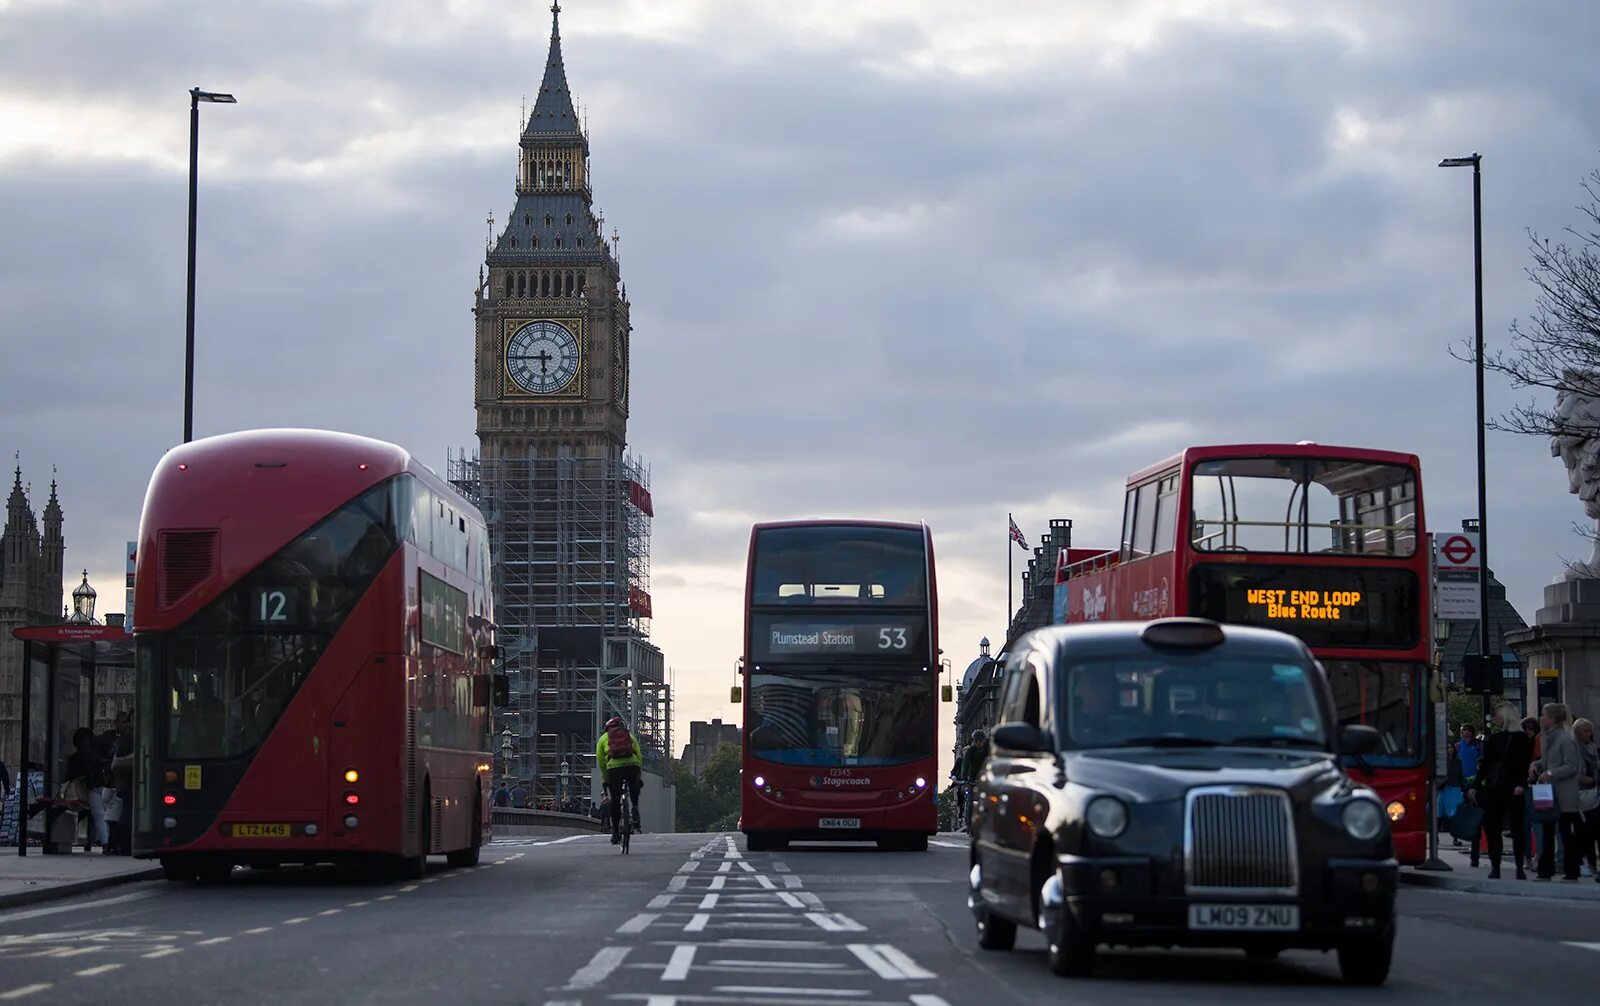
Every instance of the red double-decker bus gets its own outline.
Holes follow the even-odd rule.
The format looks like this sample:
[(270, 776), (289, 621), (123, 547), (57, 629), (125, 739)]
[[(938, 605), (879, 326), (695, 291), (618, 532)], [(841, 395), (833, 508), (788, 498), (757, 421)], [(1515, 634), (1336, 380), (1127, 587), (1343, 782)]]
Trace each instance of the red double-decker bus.
[(496, 691), (487, 536), (479, 511), (440, 477), (394, 445), (358, 436), (311, 430), (260, 430), (207, 438), (170, 450), (155, 470), (145, 498), (137, 551), (134, 627), (138, 690), (134, 839), (137, 856), (159, 859), (169, 879), (222, 879), (237, 865), (355, 861), (418, 877), (429, 854), (445, 853), (452, 865), (471, 865), (490, 836), (490, 703)]
[(745, 656), (741, 662), (744, 732), (740, 826), (752, 851), (785, 847), (791, 839), (875, 841), (882, 847), (924, 851), (937, 826), (933, 784), (936, 772), (938, 689), (937, 602), (931, 536), (925, 524), (840, 520), (766, 523), (753, 527), (747, 573)]
[(1379, 791), (1391, 816), (1397, 858), (1408, 864), (1423, 861), (1428, 823), (1426, 691), (1431, 655), (1430, 572), (1418, 458), (1404, 453), (1299, 443), (1196, 447), (1131, 475), (1127, 481), (1121, 546), (1057, 568), (1057, 606), (1065, 621), (1142, 620), (1177, 614), (1284, 630), (1302, 638), (1327, 670), (1341, 722), (1366, 724), (1379, 729), (1383, 745), (1377, 753), (1350, 759), (1349, 770)]

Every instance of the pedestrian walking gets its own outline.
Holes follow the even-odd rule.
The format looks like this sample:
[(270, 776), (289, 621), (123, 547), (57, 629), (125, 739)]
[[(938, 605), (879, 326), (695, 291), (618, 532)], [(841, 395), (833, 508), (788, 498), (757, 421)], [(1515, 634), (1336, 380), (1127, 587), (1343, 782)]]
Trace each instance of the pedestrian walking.
[(1584, 763), (1579, 791), (1579, 811), (1582, 818), (1582, 830), (1579, 837), (1580, 868), (1600, 883), (1600, 753), (1594, 724), (1586, 718), (1579, 718), (1574, 722), (1573, 733), (1579, 744)]
[[(1530, 767), (1530, 780), (1550, 787), (1557, 816), (1556, 826), (1563, 853), (1563, 880), (1580, 880), (1578, 834), (1581, 821), (1578, 798), (1584, 763), (1579, 743), (1571, 732), (1569, 708), (1561, 703), (1546, 703), (1541, 712), (1541, 757)], [(1549, 879), (1554, 875), (1555, 859), (1552, 843), (1546, 841), (1539, 857), (1539, 879)]]
[(1496, 710), (1494, 720), (1495, 732), (1484, 742), (1469, 797), (1484, 810), (1482, 831), (1486, 840), (1490, 866), (1489, 879), (1500, 878), (1504, 831), (1509, 822), (1512, 838), (1513, 862), (1517, 879), (1526, 879), (1524, 868), (1528, 832), (1524, 810), (1525, 784), (1532, 756), (1532, 740), (1522, 729), (1516, 709), (1507, 703)]

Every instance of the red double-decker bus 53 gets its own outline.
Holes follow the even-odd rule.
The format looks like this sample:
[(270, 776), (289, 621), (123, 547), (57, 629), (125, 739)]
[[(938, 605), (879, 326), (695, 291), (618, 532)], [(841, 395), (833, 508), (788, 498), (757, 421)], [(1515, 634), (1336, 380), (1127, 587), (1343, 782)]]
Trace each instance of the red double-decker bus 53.
[(936, 592), (931, 537), (925, 525), (869, 521), (809, 521), (759, 524), (753, 528), (747, 577), (745, 655), (741, 663), (744, 732), (740, 827), (753, 850), (784, 847), (791, 839), (876, 841), (887, 848), (925, 849), (938, 824), (933, 791), (937, 756), (938, 661)]
[(1301, 443), (1196, 447), (1128, 477), (1120, 547), (1061, 556), (1056, 579), (1057, 621), (1138, 620), (1189, 614), (1225, 622), (1278, 629), (1301, 637), (1326, 668), (1341, 722), (1367, 724), (1381, 731), (1380, 751), (1350, 760), (1349, 768), (1380, 792), (1391, 820), (1397, 857), (1406, 864), (1423, 861), (1428, 812), (1425, 708), (1430, 649), (1429, 561), (1418, 460), (1413, 454)]
[(494, 654), (487, 535), (478, 510), (437, 475), (392, 444), (355, 436), (311, 430), (261, 430), (202, 439), (172, 450), (157, 467), (148, 489), (140, 527), (134, 625), (139, 695), (134, 834), (136, 855), (159, 858), (170, 878), (224, 878), (234, 865), (357, 861), (417, 877), (429, 853), (446, 853), (453, 866), (474, 864), (489, 835), (489, 738)]

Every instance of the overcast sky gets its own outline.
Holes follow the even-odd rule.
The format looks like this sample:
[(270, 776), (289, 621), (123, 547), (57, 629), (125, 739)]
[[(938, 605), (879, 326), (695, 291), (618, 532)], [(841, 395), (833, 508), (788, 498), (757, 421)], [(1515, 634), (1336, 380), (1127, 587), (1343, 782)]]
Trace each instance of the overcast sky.
[[(1035, 543), (1050, 517), (1075, 519), (1079, 545), (1113, 542), (1125, 474), (1193, 443), (1308, 439), (1420, 453), (1432, 525), (1446, 529), (1475, 509), (1472, 371), (1446, 350), (1472, 333), (1470, 172), (1437, 170), (1440, 156), (1484, 153), (1486, 332), (1493, 347), (1530, 307), (1525, 230), (1554, 233), (1577, 220), (1578, 180), (1600, 163), (1600, 6), (1589, 2), (1303, 2), (1102, 0), (569, 0), (561, 14), (568, 79), (589, 115), (596, 201), (617, 228), (635, 328), (631, 440), (654, 474), (654, 637), (677, 674), (678, 720), (736, 715), (724, 700), (737, 653), (742, 554), (753, 519), (842, 514), (927, 519), (939, 546), (944, 647), (961, 669), (981, 636), (1004, 637), (1006, 512)], [(178, 2), (0, 0), (0, 451), (19, 451), (38, 506), (58, 464), (71, 570), (88, 567), (106, 611), (121, 610), (122, 543), (134, 536), (149, 470), (181, 434), (188, 86), (236, 92), (241, 103), (202, 113), (196, 433), (275, 425), (327, 426), (396, 441), (442, 471), (447, 448), (471, 445), (472, 298), (490, 215), (510, 210), (521, 101), (538, 87), (548, 43), (548, 5), (487, 0)], [(1564, 557), (1588, 552), (1569, 527), (1582, 513), (1544, 441), (1490, 435), (1492, 562), (1527, 618)], [(1491, 376), (1491, 412), (1528, 398)]]

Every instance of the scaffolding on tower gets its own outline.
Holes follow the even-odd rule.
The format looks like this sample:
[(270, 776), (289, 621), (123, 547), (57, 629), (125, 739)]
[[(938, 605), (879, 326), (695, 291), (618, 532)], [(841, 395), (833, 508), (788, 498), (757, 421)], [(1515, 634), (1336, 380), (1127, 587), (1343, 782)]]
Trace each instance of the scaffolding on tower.
[[(510, 771), (539, 805), (598, 797), (598, 782), (593, 778), (595, 742), (608, 718), (617, 714), (629, 724), (644, 750), (645, 768), (671, 786), (671, 700), (662, 654), (648, 639), (652, 610), (649, 573), (650, 531), (653, 512), (648, 470), (635, 456), (583, 457), (564, 449), (554, 456), (483, 458), (463, 451), (448, 456), (448, 480), (480, 506), (489, 528), (498, 644), (511, 685), (511, 704), (496, 711), (496, 737), (509, 728), (514, 743)], [(561, 764), (567, 763), (570, 784), (563, 790)]]

